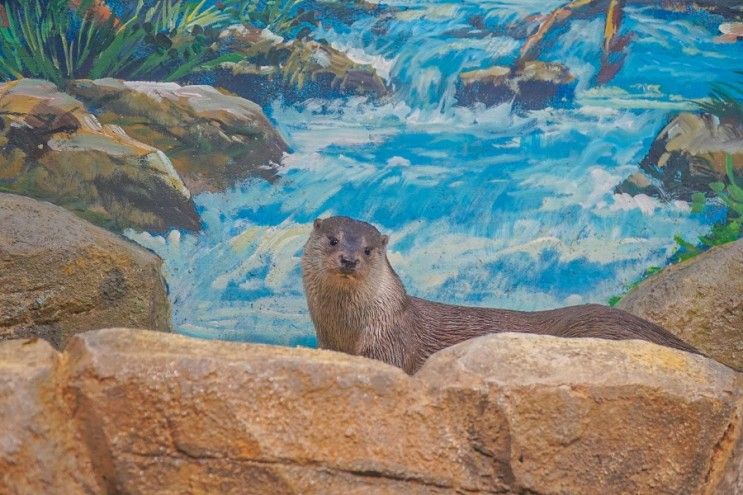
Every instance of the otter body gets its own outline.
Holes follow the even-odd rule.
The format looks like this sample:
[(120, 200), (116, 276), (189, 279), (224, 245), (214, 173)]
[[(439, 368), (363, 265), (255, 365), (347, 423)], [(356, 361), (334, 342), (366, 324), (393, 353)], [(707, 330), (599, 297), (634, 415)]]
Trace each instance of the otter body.
[(624, 311), (594, 304), (568, 307), (545, 311), (529, 312), (449, 305), (409, 296), (386, 256), (387, 236), (383, 236), (372, 225), (345, 217), (333, 217), (323, 220), (316, 220), (312, 234), (306, 244), (302, 260), (304, 290), (317, 335), (319, 347), (377, 359), (399, 367), (411, 374), (418, 370), (429, 356), (439, 350), (471, 338), (491, 333), (518, 332), (567, 337), (592, 337), (616, 340), (639, 339), (693, 353), (699, 352), (661, 327)]

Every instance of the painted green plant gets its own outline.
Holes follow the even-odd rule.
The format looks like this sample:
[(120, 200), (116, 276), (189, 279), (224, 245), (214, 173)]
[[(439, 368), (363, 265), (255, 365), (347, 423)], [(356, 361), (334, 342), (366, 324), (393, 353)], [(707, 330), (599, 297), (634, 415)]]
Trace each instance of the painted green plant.
[(206, 0), (195, 3), (181, 0), (159, 0), (146, 9), (143, 0), (139, 0), (129, 18), (125, 20), (113, 18), (102, 20), (92, 14), (93, 0), (82, 0), (74, 10), (70, 8), (68, 0), (11, 0), (0, 7), (0, 78), (7, 80), (22, 77), (44, 78), (59, 84), (68, 79), (90, 77), (155, 78), (165, 80), (174, 80), (186, 74), (201, 64), (216, 57), (217, 53), (209, 47), (215, 35), (208, 30), (226, 23), (230, 20), (228, 14), (206, 4)]
[(167, 81), (175, 80), (187, 74), (198, 66), (215, 57), (217, 53), (209, 46), (214, 36), (210, 28), (224, 24), (229, 20), (228, 15), (212, 6), (205, 8), (205, 0), (195, 4), (179, 0), (160, 0), (152, 7), (143, 10), (141, 0), (133, 16), (117, 29), (115, 38), (100, 54), (90, 74), (92, 78), (108, 76), (135, 78), (157, 75), (159, 79)]
[[(674, 237), (680, 249), (674, 255), (673, 261), (681, 261), (691, 258), (712, 247), (734, 241), (743, 236), (743, 186), (739, 185), (735, 173), (732, 155), (727, 155), (725, 160), (726, 172), (728, 183), (716, 182), (709, 184), (710, 188), (715, 194), (716, 200), (727, 206), (727, 216), (725, 221), (715, 224), (709, 233), (698, 238), (698, 244), (691, 243), (678, 236)], [(692, 197), (692, 212), (702, 212), (706, 207), (706, 199), (703, 193), (695, 193)]]
[[(57, 83), (66, 78), (75, 77), (93, 56), (93, 49), (106, 39), (105, 29), (96, 25), (92, 17), (77, 16), (70, 9), (67, 0), (17, 0), (2, 4), (0, 8), (0, 75), (5, 79), (14, 79), (22, 77), (34, 77), (48, 79)], [(73, 30), (74, 23), (77, 17), (77, 28)], [(82, 5), (78, 11), (85, 9), (87, 5)], [(76, 36), (70, 35), (76, 30)]]
[[(735, 83), (719, 83), (714, 85), (708, 99), (697, 103), (699, 109), (716, 116), (723, 122), (733, 123), (734, 125), (743, 126), (743, 82)], [(743, 71), (736, 71), (736, 74), (743, 75)]]
[(305, 30), (313, 28), (311, 22), (314, 17), (307, 0), (230, 0), (225, 2), (226, 8), (231, 14), (241, 21), (262, 29), (267, 29), (276, 34), (285, 37), (295, 37)]
[[(676, 263), (690, 259), (713, 247), (737, 240), (743, 237), (743, 181), (739, 184), (740, 179), (736, 178), (732, 154), (725, 157), (726, 174), (728, 183), (718, 182), (711, 183), (709, 187), (715, 194), (715, 199), (727, 207), (726, 218), (721, 222), (715, 224), (707, 234), (698, 237), (698, 242), (694, 243), (686, 240), (680, 235), (674, 237), (677, 247), (669, 259), (671, 264)], [(637, 280), (630, 285), (622, 295), (616, 295), (611, 297), (607, 303), (611, 306), (617, 305), (624, 295), (636, 287), (647, 278), (661, 270), (657, 267), (651, 267)], [(693, 213), (703, 213), (708, 206), (706, 197), (704, 193), (699, 192), (692, 195), (691, 209)]]

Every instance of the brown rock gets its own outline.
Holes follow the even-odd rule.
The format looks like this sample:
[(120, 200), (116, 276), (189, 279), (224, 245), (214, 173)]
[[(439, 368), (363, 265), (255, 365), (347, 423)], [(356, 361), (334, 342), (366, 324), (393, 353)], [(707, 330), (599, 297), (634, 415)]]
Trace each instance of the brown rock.
[[(740, 420), (743, 409), (743, 384), (737, 374), (721, 365), (705, 358), (638, 341), (617, 342), (594, 339), (567, 339), (519, 334), (502, 334), (482, 337), (442, 351), (432, 357), (417, 375), (419, 379), (454, 396), (468, 397), (476, 390), (490, 415), (496, 412), (507, 419), (507, 427), (496, 430), (491, 441), (496, 447), (488, 450), (497, 461), (509, 462), (513, 478), (510, 488), (519, 493), (615, 493), (652, 494), (713, 493), (730, 468), (727, 464), (741, 433)], [(479, 431), (481, 424), (473, 423), (473, 431)]]
[(199, 229), (200, 222), (190, 195), (168, 158), (159, 150), (132, 138), (118, 126), (101, 123), (87, 111), (80, 101), (60, 91), (50, 82), (30, 79), (24, 79), (0, 85), (0, 190), (22, 194), (58, 204), (97, 224), (116, 229), (129, 227), (162, 231), (170, 228)]
[(44, 341), (18, 341), (0, 342), (0, 460), (0, 493), (7, 495), (80, 494), (102, 493), (102, 488), (93, 473), (90, 457), (74, 426), (70, 421), (70, 412), (63, 399), (60, 367), (61, 363), (60, 356)]
[(324, 97), (358, 95), (378, 98), (389, 93), (388, 88), (372, 66), (355, 62), (344, 53), (326, 44), (311, 40), (299, 39), (288, 42), (266, 30), (257, 29), (246, 25), (236, 25), (226, 28), (220, 35), (220, 43), (224, 48), (240, 54), (241, 60), (234, 62), (225, 62), (215, 69), (216, 84), (240, 95), (263, 104), (281, 95), (288, 102), (314, 97)]
[(513, 100), (515, 105), (528, 110), (558, 105), (565, 100), (572, 98), (575, 79), (563, 65), (556, 63), (547, 63), (539, 61), (528, 61), (521, 67), (514, 69), (508, 67), (496, 66), (484, 69), (464, 72), (460, 75), (460, 81), (457, 91), (457, 100), (460, 105), (470, 105), (481, 103), (490, 106)]
[(160, 334), (127, 330), (109, 330), (84, 334), (68, 347), (73, 369), (71, 387), (77, 401), (87, 404), (80, 422), (96, 424), (97, 436), (89, 438), (96, 452), (109, 452), (111, 472), (104, 473), (116, 482), (108, 489), (128, 493), (184, 493), (193, 490), (214, 491), (218, 485), (221, 493), (245, 493), (245, 486), (253, 487), (248, 493), (362, 493), (372, 485), (378, 493), (436, 493), (452, 487), (455, 481), (473, 489), (481, 482), (458, 459), (460, 447), (447, 421), (442, 421), (442, 412), (455, 412), (442, 406), (432, 407), (431, 401), (403, 371), (378, 362), (330, 352), (217, 342), (205, 342), (174, 335), (164, 339)]
[(649, 278), (622, 298), (618, 307), (662, 326), (716, 360), (739, 371), (743, 371), (743, 239), (735, 242), (716, 247), (687, 261), (670, 266)]
[[(718, 181), (727, 182), (725, 166), (725, 157), (732, 154), (734, 168), (739, 175), (743, 173), (743, 128), (740, 123), (720, 122), (718, 118), (709, 114), (683, 113), (676, 115), (656, 137), (648, 153), (640, 164), (641, 171), (661, 185), (648, 193), (666, 199), (677, 199), (690, 200), (693, 193), (702, 192), (711, 196), (710, 183)], [(631, 182), (626, 181), (615, 188), (617, 192), (635, 193)]]
[(632, 174), (617, 188), (617, 192), (622, 193), (626, 193), (633, 196), (640, 194), (645, 194), (651, 196), (657, 197), (662, 194), (658, 187), (654, 185), (649, 176), (639, 171)]
[(165, 286), (161, 273), (161, 261), (152, 253), (88, 223), (59, 207), (25, 197), (0, 193), (0, 327), (0, 340), (36, 336), (43, 337), (61, 349), (72, 334), (115, 324), (169, 331), (170, 310)]
[(730, 473), (732, 454), (740, 434), (739, 421), (743, 403), (740, 378), (730, 369), (705, 358), (638, 341), (621, 342), (511, 334), (491, 335), (450, 348), (432, 357), (414, 378), (379, 362), (332, 352), (194, 340), (179, 336), (112, 328), (76, 336), (66, 352), (70, 365), (69, 394), (79, 406), (74, 419), (82, 426), (100, 476), (108, 480), (107, 491), (129, 493), (380, 493), (597, 493), (675, 494), (682, 493), (712, 493)]
[[(716, 495), (739, 495), (743, 494), (743, 408), (739, 408), (737, 419), (737, 423), (731, 423), (727, 434), (723, 440), (728, 444), (723, 443), (719, 444), (727, 448), (730, 444), (734, 444), (732, 452), (722, 474), (720, 482), (712, 492)], [(743, 375), (739, 375), (739, 388), (743, 388)], [(718, 449), (718, 452), (726, 452), (722, 449)]]
[(175, 83), (125, 81), (107, 78), (96, 80), (80, 80), (69, 82), (68, 91), (94, 107), (99, 120), (105, 124), (120, 126), (127, 134), (165, 152), (192, 193), (223, 190), (252, 175), (272, 178), (288, 146), (270, 123), (259, 106), (243, 98), (224, 94), (209, 86), (181, 86)]

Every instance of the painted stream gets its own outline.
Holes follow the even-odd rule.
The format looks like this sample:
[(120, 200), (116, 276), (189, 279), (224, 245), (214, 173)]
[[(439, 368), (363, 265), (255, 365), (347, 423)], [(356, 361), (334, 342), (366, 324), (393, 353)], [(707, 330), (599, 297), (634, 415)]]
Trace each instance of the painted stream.
[[(315, 217), (342, 214), (368, 220), (390, 235), (389, 259), (412, 294), (445, 302), (533, 310), (587, 302), (602, 302), (621, 292), (650, 266), (663, 265), (674, 247), (674, 234), (690, 239), (707, 231), (714, 217), (692, 214), (686, 202), (661, 203), (651, 197), (613, 194), (613, 187), (634, 170), (673, 111), (694, 108), (690, 100), (707, 96), (711, 83), (735, 80), (734, 70), (741, 68), (739, 45), (713, 43), (721, 18), (706, 14), (670, 13), (645, 7), (627, 7), (623, 30), (634, 33), (623, 68), (608, 85), (593, 86), (602, 44), (603, 17), (572, 20), (542, 52), (540, 60), (563, 62), (579, 80), (575, 100), (568, 108), (515, 113), (509, 103), (486, 109), (456, 107), (454, 95), (457, 76), (461, 71), (513, 63), (523, 41), (506, 36), (506, 26), (530, 14), (550, 12), (558, 1), (411, 1), (388, 2), (403, 8), (380, 30), (376, 19), (363, 19), (350, 26), (322, 25), (316, 34), (359, 61), (372, 64), (394, 87), (394, 96), (376, 104), (361, 98), (313, 100), (289, 107), (277, 102), (266, 110), (293, 150), (285, 158), (279, 181), (250, 180), (227, 192), (202, 194), (194, 198), (204, 221), (204, 230), (196, 236), (175, 231), (164, 237), (129, 231), (127, 235), (163, 257), (177, 331), (198, 337), (314, 346), (314, 334), (302, 291), (299, 261), (304, 242)], [(481, 27), (475, 30), (470, 21), (477, 16)]]

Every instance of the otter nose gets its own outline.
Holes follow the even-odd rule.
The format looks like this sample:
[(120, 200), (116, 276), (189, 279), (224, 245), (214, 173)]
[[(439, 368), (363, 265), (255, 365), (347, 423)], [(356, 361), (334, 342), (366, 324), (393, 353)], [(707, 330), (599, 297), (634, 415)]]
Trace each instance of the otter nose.
[(355, 258), (348, 257), (344, 255), (341, 255), (340, 259), (342, 267), (346, 269), (354, 269), (358, 263), (359, 260)]

